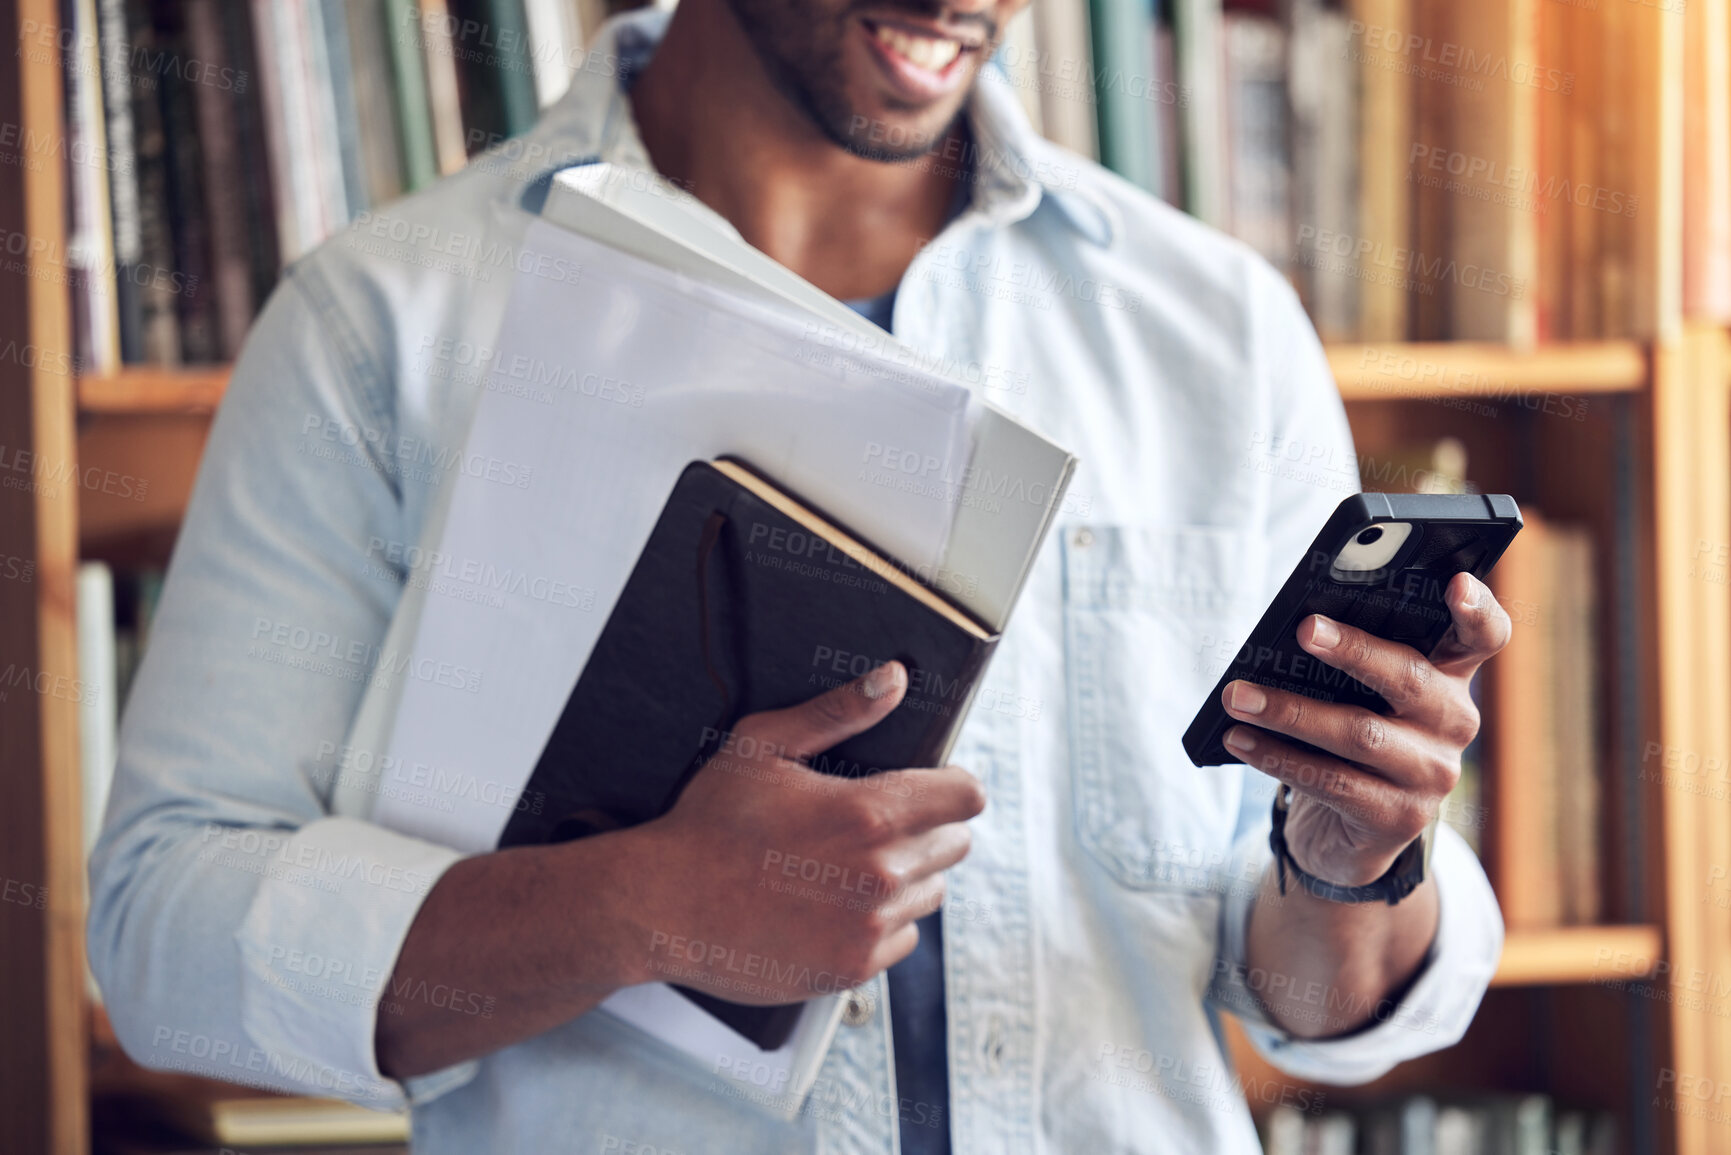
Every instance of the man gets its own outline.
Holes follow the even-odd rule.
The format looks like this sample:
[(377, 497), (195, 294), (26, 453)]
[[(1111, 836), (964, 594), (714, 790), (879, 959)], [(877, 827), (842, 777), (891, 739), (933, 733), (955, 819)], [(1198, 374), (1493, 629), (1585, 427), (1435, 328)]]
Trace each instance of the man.
[[(1466, 681), (1506, 639), (1509, 621), (1483, 586), (1461, 574), (1447, 591), (1455, 629), (1435, 661), (1315, 618), (1299, 630), (1309, 653), (1386, 691), (1396, 710), (1386, 718), (1236, 685), (1227, 696), (1250, 768), (1192, 768), (1178, 738), (1220, 668), (1357, 472), (1341, 409), (1316, 340), (1285, 283), (1247, 251), (1032, 134), (1001, 77), (981, 72), (1019, 0), (684, 0), (677, 11), (615, 22), (534, 133), (421, 196), (367, 219), (295, 267), (258, 322), (216, 423), (126, 724), (106, 833), (93, 862), (92, 960), (122, 1042), (143, 1063), (413, 1108), (417, 1151), (1256, 1151), (1249, 1110), (1222, 1052), (1217, 1014), (1230, 1010), (1274, 1063), (1301, 1078), (1357, 1082), (1460, 1037), (1500, 954), (1501, 923), (1484, 876), (1458, 836), (1442, 828), (1422, 882), (1400, 901), (1349, 902), (1343, 889), (1412, 877), (1407, 849), (1435, 815), (1477, 725)], [(748, 717), (662, 820), (569, 844), (466, 856), (368, 824), (366, 794), (333, 788), (382, 744), (373, 669), (407, 642), (393, 614), (415, 573), (404, 547), (434, 547), (451, 479), (402, 446), (459, 447), (481, 389), (445, 351), (486, 346), (497, 330), (509, 279), (472, 254), (514, 250), (549, 172), (593, 158), (657, 171), (691, 191), (727, 227), (827, 291), (878, 315), (910, 346), (960, 365), (989, 395), (1078, 454), (1083, 464), (970, 717), (953, 766), (803, 791), (801, 762), (896, 709), (908, 679), (895, 663), (801, 707)], [(614, 989), (667, 976), (727, 997), (738, 988), (725, 960), (749, 955), (798, 963), (776, 974), (836, 974), (860, 983), (813, 1092), (789, 1121), (740, 1072), (703, 1070), (595, 1007)], [(813, 902), (765, 887), (767, 850), (887, 880), (881, 903)], [(1292, 786), (1284, 892), (1267, 843), (1275, 783)], [(759, 1002), (804, 998), (801, 980), (773, 978)]]

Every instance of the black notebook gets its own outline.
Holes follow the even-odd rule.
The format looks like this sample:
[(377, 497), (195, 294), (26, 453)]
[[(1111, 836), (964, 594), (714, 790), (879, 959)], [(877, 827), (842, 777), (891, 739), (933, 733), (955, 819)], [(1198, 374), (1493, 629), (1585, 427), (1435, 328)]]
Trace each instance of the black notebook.
[[(904, 702), (877, 726), (810, 760), (814, 770), (848, 776), (937, 764), (947, 752), (998, 636), (858, 538), (737, 461), (693, 462), (681, 473), (524, 789), (544, 802), (537, 812), (515, 810), (500, 839), (500, 847), (561, 841), (648, 821), (671, 808), (684, 784), (743, 715), (798, 704), (894, 658), (910, 671)], [(676, 988), (766, 1051), (782, 1046), (804, 1004), (756, 1008)]]

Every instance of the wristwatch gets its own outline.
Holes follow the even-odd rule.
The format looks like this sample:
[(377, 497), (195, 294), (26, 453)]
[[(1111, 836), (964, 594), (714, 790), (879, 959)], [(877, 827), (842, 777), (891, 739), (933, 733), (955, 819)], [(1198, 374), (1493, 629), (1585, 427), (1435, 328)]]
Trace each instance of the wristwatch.
[(1318, 879), (1304, 871), (1292, 857), (1285, 838), (1284, 830), (1288, 808), (1288, 786), (1282, 783), (1276, 790), (1269, 843), (1276, 860), (1279, 891), (1283, 897), (1286, 892), (1286, 876), (1289, 870), (1309, 893), (1318, 898), (1337, 903), (1352, 904), (1383, 901), (1392, 906), (1403, 900), (1425, 879), (1437, 820), (1433, 818), (1419, 837), (1406, 847), (1381, 877), (1363, 886), (1343, 886)]

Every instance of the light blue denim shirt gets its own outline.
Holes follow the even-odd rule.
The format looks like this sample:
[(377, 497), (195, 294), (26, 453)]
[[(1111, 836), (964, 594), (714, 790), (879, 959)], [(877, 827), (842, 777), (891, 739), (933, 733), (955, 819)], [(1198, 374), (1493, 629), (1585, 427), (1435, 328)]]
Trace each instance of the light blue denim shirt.
[[(1327, 1042), (1298, 1041), (1265, 1023), (1256, 996), (1287, 980), (1246, 966), (1245, 927), (1266, 855), (1270, 783), (1241, 767), (1193, 768), (1179, 735), (1269, 597), (1358, 474), (1342, 409), (1320, 348), (1290, 288), (1251, 252), (1034, 135), (1004, 80), (989, 73), (971, 103), (973, 201), (911, 264), (894, 304), (899, 338), (1078, 454), (1082, 463), (954, 753), (987, 787), (969, 858), (950, 872), (943, 926), (952, 1142), (957, 1152), (1255, 1152), (1248, 1101), (1317, 1106), (1310, 1092), (1234, 1076), (1220, 1042), (1219, 1013), (1235, 1013), (1276, 1066), (1304, 1079), (1353, 1083), (1461, 1037), (1498, 960), (1503, 928), (1484, 875), (1458, 835), (1443, 827), (1431, 862), (1441, 898), (1441, 928), (1419, 979), (1365, 1031)], [(619, 81), (619, 36), (659, 36), (663, 15), (612, 23), (537, 128), (420, 195), (366, 216), (293, 267), (255, 325), (216, 420), (127, 714), (105, 830), (91, 864), (90, 958), (121, 1042), (143, 1064), (378, 1105), (411, 1104), (417, 1152), (895, 1152), (899, 1117), (931, 1112), (897, 1095), (882, 978), (840, 1031), (804, 1108), (791, 1122), (764, 1108), (749, 1078), (702, 1070), (608, 1014), (596, 1011), (502, 1052), (403, 1084), (382, 1077), (373, 1058), (374, 1020), (402, 1000), (425, 999), (459, 1014), (490, 1014), (487, 992), (387, 983), (406, 932), (431, 884), (460, 855), (367, 822), (369, 793), (335, 789), (393, 680), (444, 675), (404, 664), (406, 611), (430, 584), (408, 547), (435, 545), (485, 375), (539, 177), (593, 158), (649, 168)], [(440, 789), (387, 767), (374, 791)], [(1320, 1015), (1341, 1006), (1340, 993), (1311, 987), (1300, 994)], [(977, 500), (1041, 500), (1006, 486)]]

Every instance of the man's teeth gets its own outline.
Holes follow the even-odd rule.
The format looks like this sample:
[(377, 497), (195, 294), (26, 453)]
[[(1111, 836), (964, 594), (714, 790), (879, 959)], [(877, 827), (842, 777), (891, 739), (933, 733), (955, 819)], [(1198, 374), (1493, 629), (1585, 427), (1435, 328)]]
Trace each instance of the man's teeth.
[(876, 38), (886, 47), (900, 55), (919, 68), (934, 72), (943, 71), (961, 52), (961, 44), (952, 39), (910, 35), (890, 26), (878, 25), (873, 28)]

